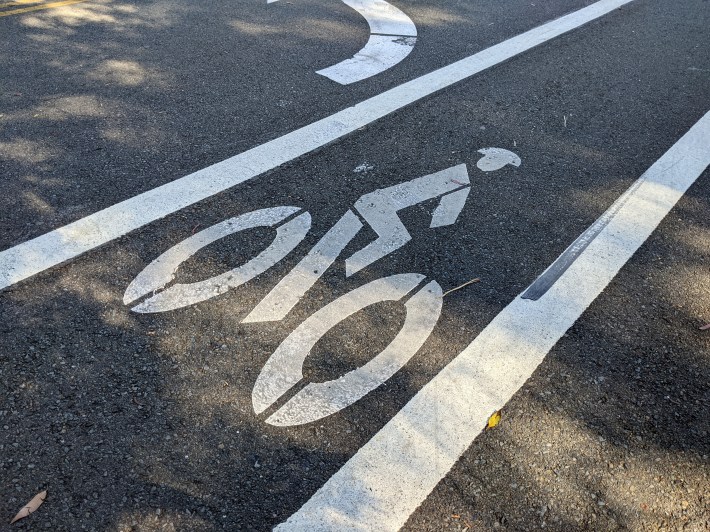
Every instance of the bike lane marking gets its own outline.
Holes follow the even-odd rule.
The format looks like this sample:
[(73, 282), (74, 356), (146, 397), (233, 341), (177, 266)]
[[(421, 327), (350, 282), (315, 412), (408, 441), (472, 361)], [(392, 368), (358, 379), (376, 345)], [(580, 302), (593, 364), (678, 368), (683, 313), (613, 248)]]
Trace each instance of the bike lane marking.
[(710, 115), (709, 111), (631, 186), (620, 204), (615, 204), (599, 218), (606, 223), (538, 300), (524, 299), (521, 294), (496, 316), (474, 340), (426, 385), (297, 512), (275, 529), (282, 532), (289, 530), (398, 530), (484, 429), (491, 414), (501, 409), (527, 380), (564, 333), (568, 330), (651, 234), (686, 191), (710, 164)]
[[(385, 382), (408, 362), (427, 340), (438, 322), (442, 307), (442, 289), (436, 281), (432, 281), (405, 302), (406, 319), (399, 332), (389, 345), (364, 365), (330, 381), (308, 383), (267, 419), (266, 423), (279, 426), (301, 425), (321, 419), (349, 406)], [(265, 363), (253, 389), (252, 398), (255, 413), (261, 414), (303, 379), (302, 365), (317, 342), (330, 330), (348, 317), (368, 306), (385, 301), (399, 301), (409, 294), (426, 278), (423, 274), (410, 273), (395, 275), (375, 280), (352, 291), (330, 303), (310, 316), (287, 337)]]
[(345, 109), (218, 163), (120, 202), (86, 217), (0, 252), (0, 290), (87, 252), (148, 224), (260, 175), (347, 135), (406, 106), (598, 18), (635, 0), (600, 0), (595, 3), (537, 27), (470, 56), (372, 97), (352, 107)]
[[(342, 85), (354, 83), (376, 75), (394, 66), (406, 58), (411, 52), (416, 42), (417, 30), (412, 20), (398, 8), (383, 0), (340, 0), (360, 14), (368, 23), (370, 30), (370, 37), (364, 47), (351, 58), (316, 72)], [(267, 0), (268, 4), (278, 0)]]

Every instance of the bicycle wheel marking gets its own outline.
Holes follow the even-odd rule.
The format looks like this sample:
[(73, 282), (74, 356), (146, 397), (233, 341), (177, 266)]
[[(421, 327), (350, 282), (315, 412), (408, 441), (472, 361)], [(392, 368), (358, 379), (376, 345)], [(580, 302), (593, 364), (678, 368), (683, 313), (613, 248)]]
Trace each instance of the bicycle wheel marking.
[[(188, 284), (176, 284), (164, 289), (167, 284), (173, 280), (179, 266), (203, 247), (234, 233), (257, 227), (272, 227), (301, 209), (297, 207), (275, 207), (252, 212), (230, 219), (212, 226), (184, 240), (164, 253), (145, 268), (128, 287), (124, 295), (124, 303), (128, 304), (152, 292), (153, 296), (131, 309), (135, 312), (144, 313), (163, 312), (180, 308), (213, 298), (243, 284), (264, 272), (282, 259), (301, 242), (310, 228), (311, 220), (309, 213), (304, 213), (277, 228), (277, 233), (272, 244), (257, 256), (243, 265), (224, 273), (202, 281)], [(165, 289), (158, 293), (154, 292)]]
[[(442, 292), (438, 284), (433, 280), (405, 303), (407, 314), (405, 322), (401, 330), (388, 346), (365, 365), (337, 379), (322, 383), (310, 383), (265, 421), (270, 424), (281, 426), (298, 425), (318, 420), (345, 408), (382, 384), (404, 365), (421, 347), (432, 332), (441, 312)], [(332, 302), (312, 315), (287, 337), (271, 356), (263, 368), (255, 384), (252, 397), (255, 412), (259, 414), (269, 407), (301, 380), (303, 363), (316, 343), (330, 330), (345, 319), (368, 306), (385, 301), (399, 301), (418, 286), (425, 277), (420, 274), (399, 274), (373, 281), (350, 292)]]

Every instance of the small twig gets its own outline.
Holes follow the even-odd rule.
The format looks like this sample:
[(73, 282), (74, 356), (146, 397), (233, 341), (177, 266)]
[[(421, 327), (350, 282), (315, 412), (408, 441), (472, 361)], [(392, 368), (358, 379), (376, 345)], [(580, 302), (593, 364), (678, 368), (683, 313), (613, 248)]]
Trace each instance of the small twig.
[(480, 282), (480, 278), (475, 278), (466, 282), (461, 285), (451, 289), (443, 293), (442, 297), (444, 297), (449, 294), (453, 292), (475, 283)]

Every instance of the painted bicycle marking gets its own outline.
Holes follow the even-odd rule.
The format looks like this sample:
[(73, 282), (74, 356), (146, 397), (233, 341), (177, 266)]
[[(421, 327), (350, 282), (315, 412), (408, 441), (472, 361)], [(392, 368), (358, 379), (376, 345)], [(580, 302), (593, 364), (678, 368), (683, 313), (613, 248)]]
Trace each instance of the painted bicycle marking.
[[(263, 414), (303, 379), (302, 369), (305, 360), (320, 339), (343, 320), (365, 308), (384, 301), (398, 301), (406, 307), (406, 318), (400, 330), (390, 344), (364, 365), (334, 380), (320, 383), (308, 383), (265, 420), (269, 424), (283, 426), (301, 425), (326, 417), (352, 404), (381, 385), (405, 365), (424, 344), (434, 330), (442, 310), (442, 289), (436, 281), (431, 280), (418, 289), (425, 281), (425, 276), (417, 273), (401, 273), (380, 278), (347, 292), (311, 315), (292, 331), (270, 356), (256, 380), (252, 394), (255, 414)], [(140, 313), (166, 312), (190, 306), (219, 296), (244, 284), (278, 264), (303, 241), (311, 226), (311, 214), (295, 206), (279, 206), (254, 211), (220, 222), (189, 237), (167, 250), (142, 270), (125, 290), (124, 304), (132, 304), (145, 297), (131, 309)], [(433, 229), (455, 224), (466, 203), (472, 186), (465, 163), (435, 173), (371, 192), (360, 197), (292, 270), (255, 306), (241, 323), (253, 323), (282, 320), (319, 280), (366, 223), (376, 234), (377, 238), (345, 259), (346, 278), (351, 276), (405, 246), (412, 238), (397, 211), (438, 198), (429, 227)], [(204, 280), (187, 284), (173, 283), (179, 267), (201, 249), (225, 237), (256, 227), (276, 227), (276, 237), (262, 252), (242, 265)], [(520, 166), (520, 158), (512, 152), (498, 148), (483, 148), (476, 168), (489, 173), (507, 165)]]
[[(404, 60), (411, 52), (416, 44), (417, 30), (415, 25), (411, 18), (398, 8), (383, 0), (340, 0), (364, 17), (370, 27), (370, 36), (365, 46), (350, 58), (316, 72), (342, 85), (354, 83), (376, 75), (394, 66)], [(267, 0), (268, 4), (279, 0)]]

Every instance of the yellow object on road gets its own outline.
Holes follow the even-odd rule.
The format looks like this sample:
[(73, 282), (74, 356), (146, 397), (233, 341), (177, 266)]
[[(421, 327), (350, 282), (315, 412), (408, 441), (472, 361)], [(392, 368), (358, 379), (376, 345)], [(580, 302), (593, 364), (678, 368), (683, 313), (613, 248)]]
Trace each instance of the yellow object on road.
[(34, 1), (22, 0), (16, 0), (12, 2), (0, 3), (0, 9), (7, 7), (12, 7), (27, 4), (34, 4), (26, 7), (4, 11), (0, 11), (0, 17), (4, 17), (13, 15), (17, 15), (34, 11), (48, 9), (57, 8), (83, 2), (88, 0), (64, 0), (55, 2), (43, 3)]
[(487, 423), (486, 430), (492, 429), (493, 428), (498, 425), (501, 419), (501, 410), (498, 410), (490, 416)]

